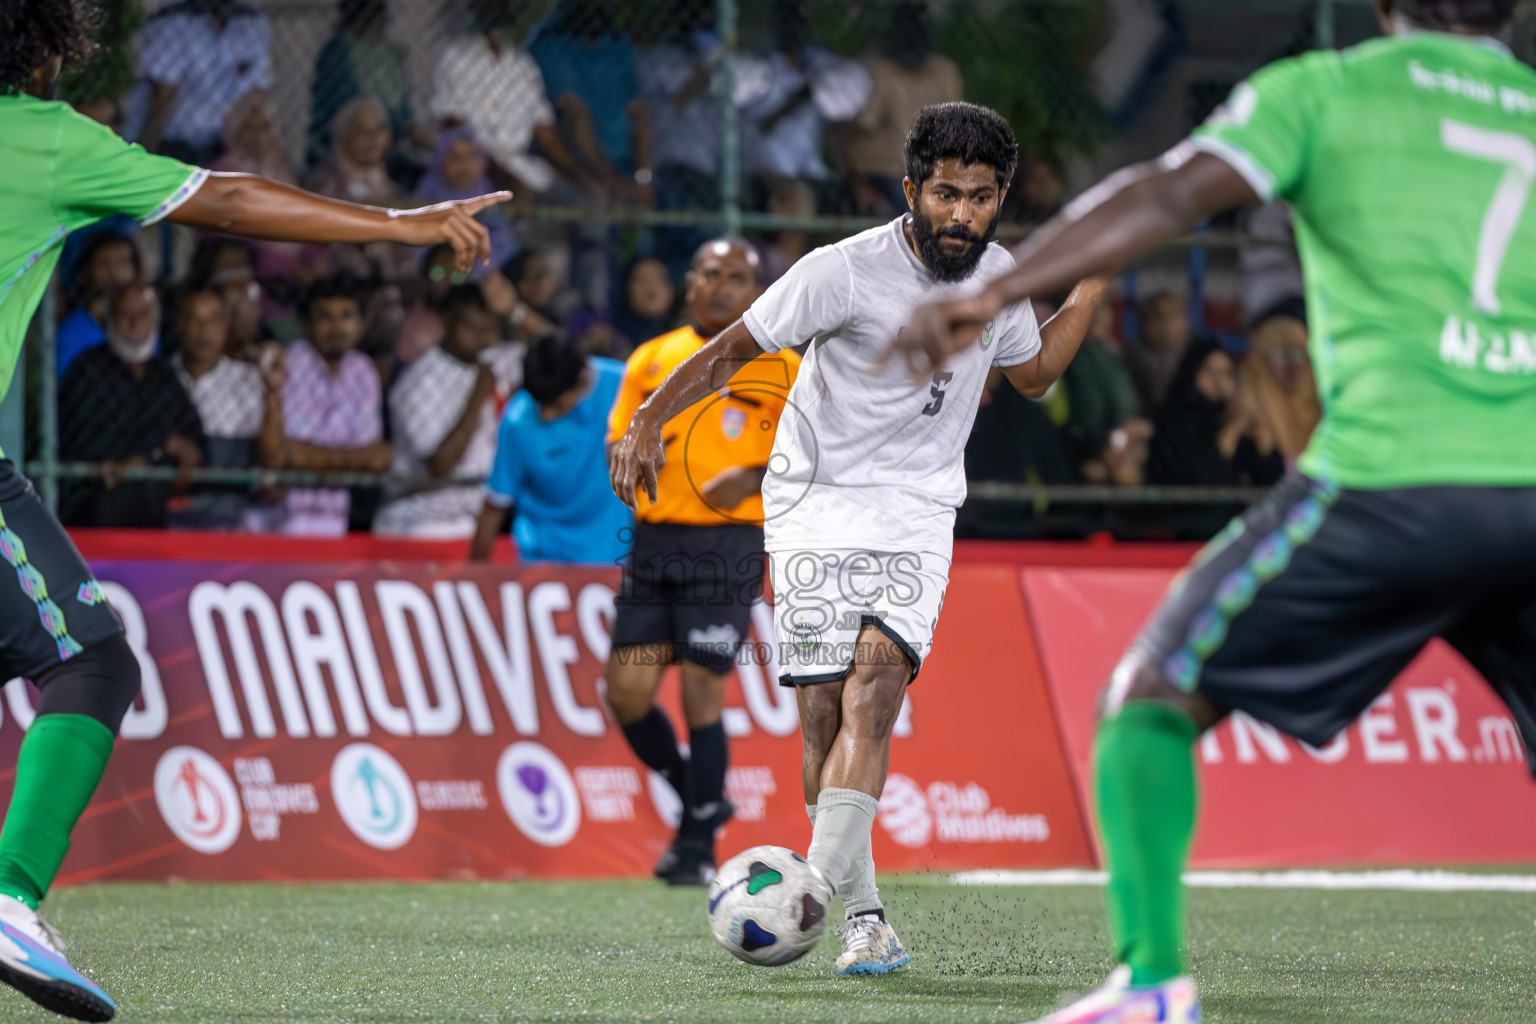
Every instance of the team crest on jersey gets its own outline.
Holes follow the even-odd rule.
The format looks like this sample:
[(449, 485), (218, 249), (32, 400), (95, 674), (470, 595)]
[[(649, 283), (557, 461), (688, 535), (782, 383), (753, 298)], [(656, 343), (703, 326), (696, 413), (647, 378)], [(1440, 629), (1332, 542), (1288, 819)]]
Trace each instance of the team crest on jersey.
[(983, 329), (979, 347), (984, 351), (988, 349), (992, 344), (994, 339), (994, 334), (995, 320), (987, 322)]
[(745, 412), (733, 407), (727, 406), (722, 410), (721, 426), (722, 432), (727, 439), (733, 441), (739, 439), (744, 432), (747, 418)]

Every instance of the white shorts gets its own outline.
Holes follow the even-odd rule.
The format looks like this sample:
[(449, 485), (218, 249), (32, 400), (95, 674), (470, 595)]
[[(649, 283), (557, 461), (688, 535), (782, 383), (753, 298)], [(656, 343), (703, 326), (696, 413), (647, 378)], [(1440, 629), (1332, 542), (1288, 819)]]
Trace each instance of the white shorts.
[(911, 664), (913, 679), (929, 651), (948, 582), (949, 558), (935, 553), (915, 552), (887, 553), (853, 547), (768, 551), (781, 685), (794, 686), (836, 681), (845, 677), (856, 662), (865, 663), (880, 655), (858, 649), (858, 636), (865, 625), (874, 625), (890, 638)]

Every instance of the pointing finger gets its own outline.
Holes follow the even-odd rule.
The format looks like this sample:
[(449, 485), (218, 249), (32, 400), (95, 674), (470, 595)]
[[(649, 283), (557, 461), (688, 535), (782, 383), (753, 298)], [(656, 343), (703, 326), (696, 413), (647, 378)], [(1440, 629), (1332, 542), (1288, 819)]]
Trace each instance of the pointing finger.
[(471, 216), (487, 208), (510, 201), (513, 197), (513, 193), (509, 191), (500, 191), (463, 201), (458, 207)]

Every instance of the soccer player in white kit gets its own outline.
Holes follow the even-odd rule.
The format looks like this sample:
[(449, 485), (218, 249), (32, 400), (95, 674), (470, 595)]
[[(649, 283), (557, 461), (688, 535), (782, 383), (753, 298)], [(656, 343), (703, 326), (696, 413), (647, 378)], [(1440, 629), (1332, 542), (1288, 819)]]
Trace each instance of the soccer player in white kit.
[(885, 358), (917, 306), (970, 295), (1013, 265), (1006, 250), (990, 243), (1018, 158), (1009, 123), (990, 108), (948, 102), (920, 110), (905, 144), (907, 216), (810, 253), (759, 298), (739, 320), (675, 369), (637, 412), (625, 436), (612, 447), (610, 465), (616, 494), (633, 502), (638, 482), (654, 500), (657, 469), (667, 457), (683, 457), (676, 439), (662, 439), (661, 424), (723, 385), (747, 360), (811, 342), (780, 422), (763, 483), (765, 544), (770, 563), (783, 685), (796, 687), (804, 743), (803, 784), (814, 831), (808, 857), (842, 897), (847, 915), (836, 974), (888, 974), (911, 960), (885, 918), (875, 883), (870, 834), (888, 769), (891, 736), (906, 692), (931, 647), (948, 578), (955, 511), (966, 495), (962, 453), (993, 366), (1029, 397), (1040, 397), (1060, 377), (1079, 347), (1107, 282), (1096, 278), (1079, 284), (1056, 317), (1040, 328), (1027, 302), (1011, 306), (983, 328), (979, 343), (956, 355), (930, 379), (916, 385), (905, 366)]

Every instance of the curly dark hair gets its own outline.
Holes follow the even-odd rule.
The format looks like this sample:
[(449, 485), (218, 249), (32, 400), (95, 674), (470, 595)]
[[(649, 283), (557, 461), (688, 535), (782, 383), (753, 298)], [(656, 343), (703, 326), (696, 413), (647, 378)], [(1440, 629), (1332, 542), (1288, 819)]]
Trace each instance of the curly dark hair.
[(1447, 28), (1462, 26), (1491, 33), (1501, 28), (1512, 18), (1518, 0), (1396, 0), (1395, 8), (1414, 22), (1427, 28)]
[(990, 108), (963, 102), (948, 102), (924, 107), (918, 113), (905, 142), (905, 168), (907, 177), (920, 189), (932, 174), (939, 160), (957, 158), (967, 164), (981, 163), (995, 169), (999, 188), (1007, 188), (1016, 172), (1019, 156), (1014, 133), (1007, 120)]
[(88, 0), (0, 0), (0, 92), (19, 91), (26, 88), (35, 72), (56, 55), (68, 64), (88, 58), (96, 49), (90, 35), (99, 18), (99, 10)]

